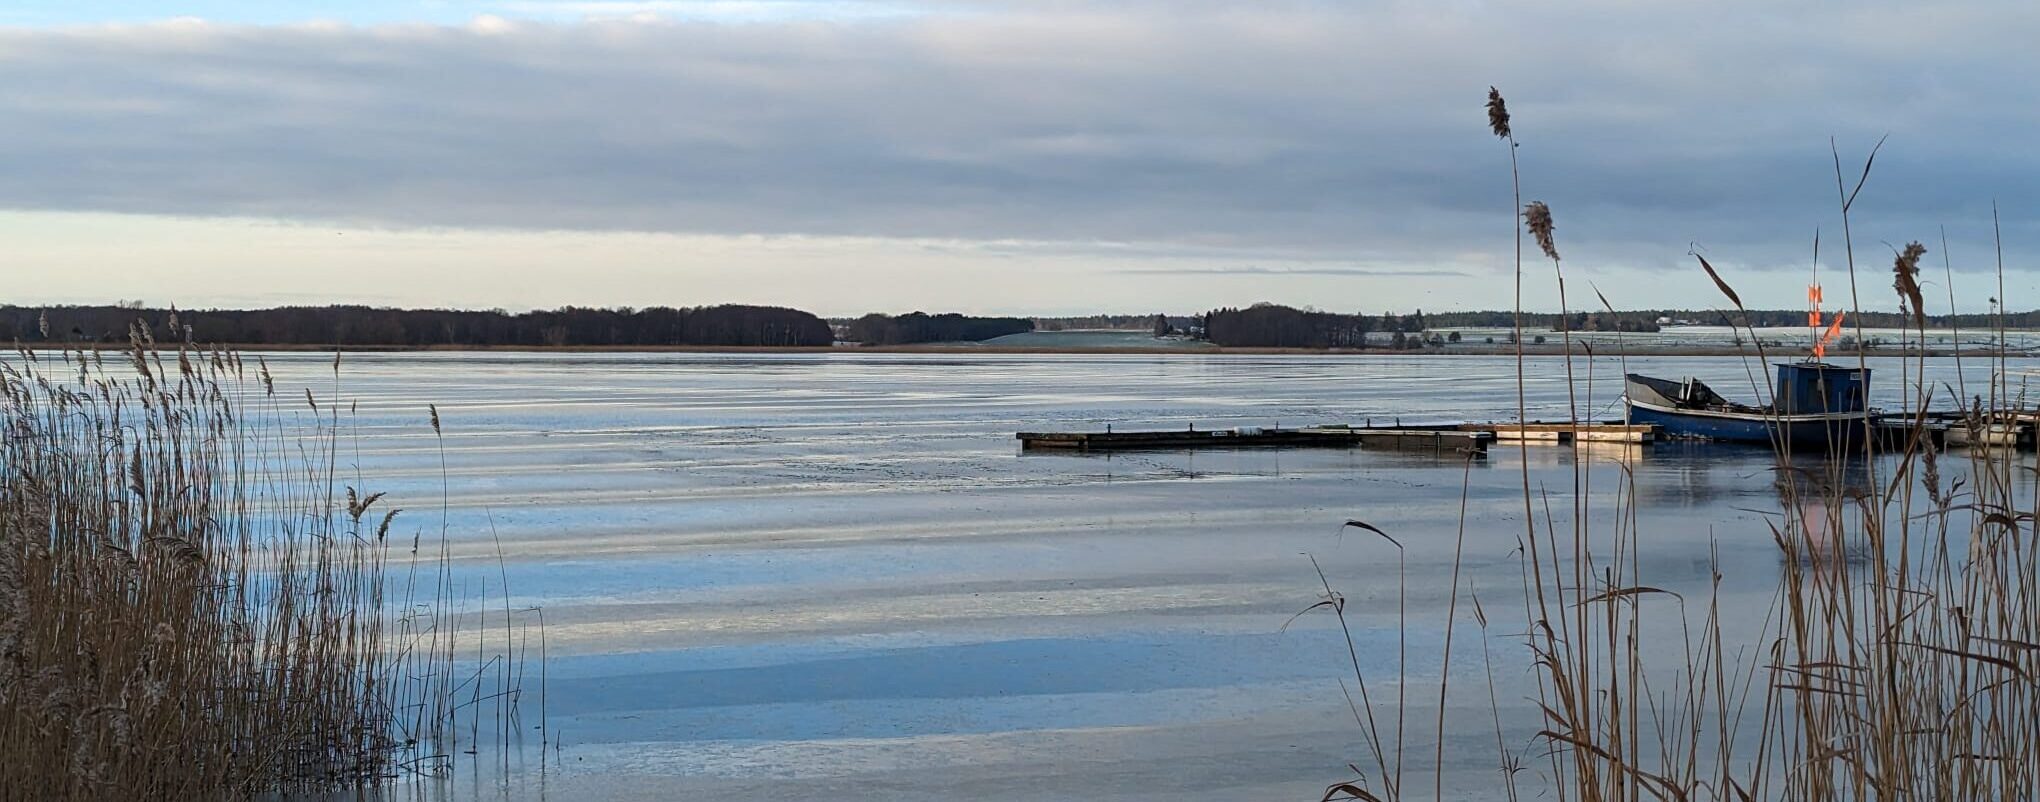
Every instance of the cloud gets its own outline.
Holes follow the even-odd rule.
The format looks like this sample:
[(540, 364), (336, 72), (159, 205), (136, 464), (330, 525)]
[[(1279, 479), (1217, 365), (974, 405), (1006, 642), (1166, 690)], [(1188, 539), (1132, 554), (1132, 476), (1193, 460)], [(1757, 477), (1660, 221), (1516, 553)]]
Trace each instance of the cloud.
[(868, 20), (921, 15), (930, 9), (913, 3), (872, 0), (518, 0), (502, 5), (504, 11), (538, 19), (569, 20), (618, 20), (649, 21), (663, 18), (703, 20), (730, 23), (780, 22), (804, 20)]
[[(170, 24), (0, 31), (0, 208), (268, 218), (381, 226), (873, 237), (977, 242), (1150, 243), (1260, 260), (1268, 254), (1334, 263), (1499, 265), (1512, 258), (1507, 149), (1487, 134), (1481, 103), (1488, 84), (1500, 85), (1515, 111), (1526, 193), (1556, 210), (1560, 251), (1577, 262), (1683, 266), (1690, 241), (1733, 263), (1804, 267), (1815, 226), (1836, 228), (1829, 135), (1852, 164), (1879, 135), (1892, 134), (1855, 223), (1865, 242), (1930, 239), (1938, 224), (1980, 256), (1993, 197), (2023, 222), (2040, 175), (2023, 135), (2036, 129), (2036, 56), (2025, 40), (2040, 11), (2023, 3), (1871, 4), (1803, 9), (1752, 0), (1667, 7), (1600, 0), (1557, 7), (1454, 2), (1051, 3), (887, 3), (921, 12), (824, 19), (792, 14), (734, 25), (691, 18), (557, 23), (484, 17), (467, 26)], [(594, 3), (609, 11), (658, 11), (685, 4)]]
[(516, 30), (515, 23), (503, 17), (490, 14), (484, 14), (474, 17), (469, 24), (468, 29), (475, 33), (485, 35), (496, 35), (512, 33)]

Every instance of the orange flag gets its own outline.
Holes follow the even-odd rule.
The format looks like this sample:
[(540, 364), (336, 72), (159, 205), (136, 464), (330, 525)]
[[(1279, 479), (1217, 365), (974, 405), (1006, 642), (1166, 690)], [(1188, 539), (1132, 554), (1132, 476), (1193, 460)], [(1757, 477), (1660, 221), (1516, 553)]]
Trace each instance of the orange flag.
[(1815, 344), (1814, 349), (1814, 355), (1816, 359), (1823, 358), (1826, 346), (1839, 337), (1845, 312), (1837, 311), (1833, 321)]

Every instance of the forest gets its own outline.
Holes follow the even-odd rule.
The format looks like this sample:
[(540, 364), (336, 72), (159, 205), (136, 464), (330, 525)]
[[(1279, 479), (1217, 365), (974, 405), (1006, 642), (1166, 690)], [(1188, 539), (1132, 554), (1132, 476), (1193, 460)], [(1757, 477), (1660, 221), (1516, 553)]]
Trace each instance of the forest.
[(1377, 317), (1302, 310), (1276, 304), (1258, 304), (1244, 309), (1232, 308), (1215, 309), (1204, 316), (1204, 339), (1221, 346), (1309, 348), (1362, 347), (1366, 342), (1366, 335), (1383, 321)]
[(1036, 317), (1034, 321), (1037, 330), (1046, 331), (1085, 330), (1147, 330), (1153, 327), (1155, 314), (1101, 314), (1097, 315), (1058, 317)]
[[(1742, 326), (1745, 322), (1754, 327), (1799, 327), (1807, 325), (1807, 309), (1752, 309), (1744, 313), (1714, 309), (1658, 309), (1646, 310), (1575, 312), (1571, 315), (1574, 331), (1659, 331), (1661, 319), (1716, 326)], [(1512, 326), (1513, 312), (1501, 311), (1442, 312), (1430, 315), (1429, 322), (1434, 327), (1465, 328), (1507, 328)], [(1958, 315), (1927, 315), (1925, 325), (1931, 329), (1988, 329), (1999, 324), (1998, 313), (1966, 313)], [(1859, 324), (1867, 328), (1908, 328), (1916, 325), (1913, 317), (1893, 311), (1867, 310), (1847, 316), (1852, 325)], [(2003, 325), (2010, 329), (2040, 329), (2040, 310), (2003, 313)], [(1525, 312), (1522, 316), (1524, 328), (1560, 330), (1558, 314)]]
[(830, 327), (815, 315), (787, 308), (733, 305), (686, 308), (565, 308), (526, 312), (378, 308), (365, 306), (282, 307), (256, 310), (163, 310), (131, 305), (42, 307), (0, 306), (0, 341), (40, 344), (126, 343), (131, 324), (140, 319), (153, 327), (155, 338), (241, 345), (429, 347), (441, 346), (567, 347), (572, 346), (829, 346), (834, 340)]
[[(155, 337), (249, 346), (372, 347), (648, 347), (666, 346), (823, 347), (839, 339), (873, 345), (982, 341), (1027, 331), (1098, 327), (1192, 333), (1220, 346), (1316, 348), (1365, 347), (1369, 333), (1379, 334), (1374, 346), (1421, 347), (1450, 339), (1426, 335), (1436, 329), (1510, 328), (1516, 315), (1508, 311), (1414, 312), (1410, 314), (1344, 314), (1265, 303), (1213, 310), (1201, 316), (1120, 315), (1056, 318), (984, 317), (947, 313), (872, 314), (831, 324), (805, 311), (779, 307), (732, 305), (693, 307), (600, 308), (574, 307), (514, 313), (499, 310), (401, 309), (352, 305), (283, 307), (248, 310), (174, 310), (126, 302), (112, 305), (36, 307), (0, 304), (0, 342), (87, 344), (127, 343), (130, 323), (147, 321)], [(1558, 314), (1527, 312), (1521, 316), (1525, 331), (1660, 331), (1660, 319), (1704, 325), (1742, 325), (1741, 314), (1710, 310), (1659, 309)], [(1929, 328), (1989, 329), (1999, 324), (1997, 314), (1928, 315)], [(1749, 310), (1746, 320), (1757, 327), (1805, 326), (1804, 310)], [(1914, 324), (1896, 312), (1868, 311), (1850, 317), (1851, 325), (1893, 329)], [(2004, 314), (2002, 324), (2009, 329), (2040, 329), (2040, 310)]]
[(867, 345), (891, 345), (938, 342), (974, 342), (1035, 330), (1035, 321), (1025, 318), (997, 317), (973, 317), (950, 313), (931, 315), (919, 312), (895, 316), (876, 313), (863, 316), (849, 323), (843, 338)]
[[(1377, 315), (1336, 313), (1264, 303), (1243, 309), (1227, 308), (1210, 311), (1203, 318), (1203, 336), (1219, 346), (1313, 348), (1367, 347), (1369, 333), (1383, 334), (1371, 344), (1376, 347), (1415, 348), (1456, 341), (1457, 333), (1443, 338), (1425, 335), (1435, 329), (1511, 328), (1516, 315), (1508, 311), (1449, 312)], [(1664, 319), (1700, 325), (1741, 326), (1744, 318), (1715, 310), (1662, 310), (1574, 312), (1567, 315), (1525, 312), (1520, 316), (1526, 333), (1536, 331), (1658, 332)], [(1758, 327), (1806, 326), (1806, 310), (1749, 310), (1747, 322)], [(1987, 329), (1999, 324), (1994, 314), (1927, 316), (1928, 328)], [(1867, 311), (1848, 320), (1867, 328), (1897, 328), (1917, 325), (1912, 319), (1893, 312)], [(2005, 314), (2003, 324), (2008, 329), (2040, 328), (2040, 311)]]

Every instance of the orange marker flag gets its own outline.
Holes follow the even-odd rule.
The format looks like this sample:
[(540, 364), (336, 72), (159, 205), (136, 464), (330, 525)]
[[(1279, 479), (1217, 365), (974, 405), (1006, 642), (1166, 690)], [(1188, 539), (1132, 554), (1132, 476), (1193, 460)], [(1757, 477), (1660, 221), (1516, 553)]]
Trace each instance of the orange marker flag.
[(1845, 312), (1837, 311), (1833, 321), (1815, 344), (1814, 355), (1816, 359), (1823, 358), (1826, 346), (1832, 341), (1839, 337)]

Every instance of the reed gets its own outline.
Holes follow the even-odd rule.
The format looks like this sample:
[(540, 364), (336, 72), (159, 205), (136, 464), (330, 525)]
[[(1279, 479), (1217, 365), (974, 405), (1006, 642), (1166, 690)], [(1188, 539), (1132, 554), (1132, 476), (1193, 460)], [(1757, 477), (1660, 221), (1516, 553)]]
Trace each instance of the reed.
[[(1614, 496), (1593, 496), (1577, 459), (1569, 499), (1523, 482), (1522, 598), (1525, 630), (1515, 634), (1532, 666), (1539, 719), (1529, 742), (1509, 738), (1492, 678), (1512, 663), (1505, 638), (1491, 650), (1487, 613), (1472, 595), (1488, 682), (1485, 697), (1449, 700), (1449, 669), (1439, 678), (1437, 730), (1446, 731), (1446, 707), (1492, 719), (1503, 782), (1494, 795), (1589, 802), (1647, 800), (1999, 800), (2032, 798), (2040, 783), (2040, 514), (2040, 458), (2007, 449), (1941, 450), (1922, 414), (1880, 444), (1796, 454), (1784, 441), (1774, 447), (1780, 508), (1764, 525), (1779, 562), (1774, 600), (1760, 622), (1724, 622), (1718, 557), (1707, 588), (1682, 595), (1652, 584), (1639, 555), (1651, 540), (1639, 523), (1640, 498), (1628, 463), (1621, 462)], [(1932, 386), (1923, 353), (1899, 369), (1907, 409), (1966, 407), (1971, 426), (2032, 419), (2039, 413), (2009, 381), (2001, 326), (1989, 389)], [(1365, 718), (1374, 770), (1328, 787), (1324, 799), (1398, 800), (1421, 798), (1403, 778), (1401, 726), (1385, 744), (1371, 705)], [(1517, 276), (1524, 233), (1559, 267), (1549, 208), (1522, 202), (1513, 123), (1498, 91), (1489, 90), (1489, 130), (1508, 141), (1519, 214)], [(1928, 311), (1918, 275), (1927, 247), (1915, 241), (1893, 251), (1892, 297), (1923, 335)], [(1874, 149), (1852, 187), (1834, 159), (1852, 309), (1860, 310), (1851, 216), (1875, 165)], [(1453, 558), (1443, 663), (1449, 668), (1461, 598), (1465, 502)], [(1733, 309), (1743, 306), (1728, 277), (1702, 256), (1699, 264)], [(1756, 350), (1743, 356), (1760, 397), (1769, 390), (1758, 380), (1777, 353)], [(1443, 742), (1436, 749), (1431, 799), (1445, 795)], [(1345, 600), (1325, 581), (1326, 606), (1345, 619)], [(1956, 302), (1952, 266), (1945, 260), (1951, 312)], [(2001, 237), (1996, 244), (2001, 309), (2003, 261)], [(1519, 418), (1525, 367), (1518, 357)], [(1859, 328), (1855, 360), (1867, 366)], [(1551, 512), (1570, 503), (1569, 522)], [(1569, 347), (1566, 380), (1574, 385)]]
[[(99, 352), (21, 352), (0, 362), (0, 755), (0, 799), (210, 799), (370, 788), (407, 772), (433, 773), (451, 766), (458, 693), (518, 696), (505, 675), (480, 670), (454, 651), (468, 600), (451, 582), (451, 565), (411, 543), (409, 559), (392, 551), (392, 531), (403, 519), (383, 494), (339, 483), (337, 467), (345, 435), (336, 356), (333, 393), (322, 399), (308, 388), (302, 406), (278, 395), (266, 363), (190, 343), (175, 322), (166, 327), (173, 345), (158, 345), (154, 325), (137, 321), (124, 360)], [(424, 570), (440, 577), (430, 588), (393, 579), (404, 562), (408, 581)], [(471, 639), (508, 656), (512, 643)]]

